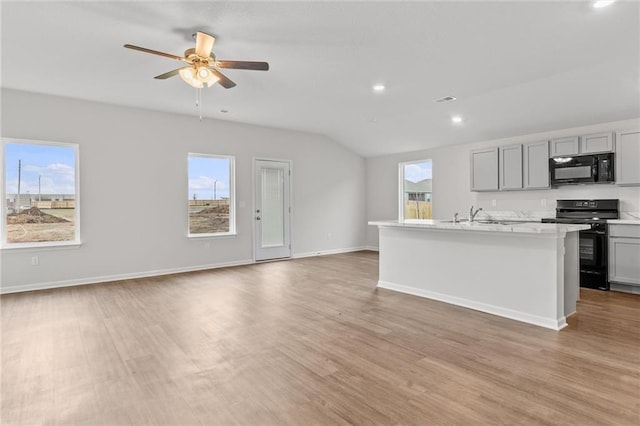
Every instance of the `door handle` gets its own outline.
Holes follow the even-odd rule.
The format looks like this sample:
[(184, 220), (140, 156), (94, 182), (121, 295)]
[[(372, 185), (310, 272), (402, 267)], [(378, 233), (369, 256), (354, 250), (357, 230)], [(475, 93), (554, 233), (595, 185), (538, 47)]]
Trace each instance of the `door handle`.
[(257, 215), (256, 220), (260, 220), (262, 219), (258, 216)]
[(260, 209), (258, 209), (257, 208), (256, 213), (260, 213)]

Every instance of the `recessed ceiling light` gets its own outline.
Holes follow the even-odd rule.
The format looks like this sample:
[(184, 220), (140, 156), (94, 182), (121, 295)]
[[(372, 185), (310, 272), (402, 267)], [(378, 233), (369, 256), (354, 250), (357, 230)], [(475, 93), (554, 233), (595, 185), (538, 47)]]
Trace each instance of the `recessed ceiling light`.
[(462, 122), (463, 120), (461, 116), (457, 116), (457, 115), (451, 118), (452, 123), (457, 124), (463, 123)]
[(381, 84), (377, 84), (372, 87), (374, 91), (379, 92), (381, 92), (385, 90), (385, 86)]
[(593, 8), (603, 8), (610, 5), (616, 1), (614, 0), (598, 0), (593, 3)]

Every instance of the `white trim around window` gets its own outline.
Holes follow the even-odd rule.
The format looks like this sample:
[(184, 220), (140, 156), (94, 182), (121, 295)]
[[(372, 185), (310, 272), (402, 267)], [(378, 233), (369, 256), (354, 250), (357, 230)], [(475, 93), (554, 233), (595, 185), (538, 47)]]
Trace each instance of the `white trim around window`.
[[(432, 171), (433, 162), (432, 159), (423, 159), (419, 160), (411, 160), (413, 161), (400, 162), (398, 166), (398, 210), (398, 217), (400, 221), (405, 220), (405, 179), (407, 178), (405, 175), (406, 166), (417, 164), (429, 163)], [(432, 202), (432, 193), (429, 193), (429, 201)], [(432, 179), (432, 175), (430, 175), (429, 179)]]
[[(1, 250), (26, 249), (42, 249), (60, 247), (77, 247), (81, 246), (80, 231), (80, 167), (79, 148), (78, 144), (5, 137), (1, 137), (2, 142), (0, 162), (1, 174), (0, 187), (1, 198), (0, 202), (2, 210), (0, 214), (0, 246)], [(33, 152), (34, 147), (56, 147), (73, 149), (73, 194), (65, 194), (73, 196), (73, 237), (63, 241), (58, 240), (15, 242), (8, 242), (8, 228), (7, 217), (10, 209), (20, 211), (22, 194), (26, 196), (27, 192), (23, 193), (13, 201), (10, 208), (7, 189), (10, 184), (7, 179), (8, 165), (7, 144), (18, 145), (24, 145), (25, 151), (32, 151), (24, 156), (24, 161), (21, 165), (25, 171), (25, 188), (31, 188), (40, 187), (42, 177), (46, 177), (56, 189), (60, 184), (57, 177), (47, 175), (47, 169), (55, 170), (68, 165), (56, 163), (57, 159), (52, 157), (43, 162), (37, 153)], [(37, 197), (40, 204), (42, 194), (35, 195), (29, 191), (30, 197)], [(23, 227), (25, 233), (31, 232), (24, 223)], [(38, 170), (38, 179), (34, 182), (34, 174)], [(53, 162), (46, 166), (42, 165), (49, 161)], [(36, 157), (40, 161), (33, 161)], [(68, 171), (65, 178), (69, 178)], [(65, 191), (56, 191), (62, 193)], [(18, 205), (16, 210), (16, 201)]]
[[(224, 155), (197, 153), (188, 152), (188, 157), (187, 220), (187, 236), (191, 238), (232, 237), (237, 235), (236, 224), (235, 169), (235, 157), (230, 155)], [(193, 232), (201, 229), (197, 229), (192, 221), (194, 210), (219, 207), (223, 204), (228, 204), (228, 228), (224, 231), (217, 231), (213, 226), (210, 232), (206, 232), (206, 225), (203, 232)], [(195, 168), (203, 165), (196, 165), (192, 160), (206, 163), (209, 160), (225, 160), (229, 163), (223, 175), (213, 167), (215, 162), (211, 163), (212, 167), (201, 172)], [(226, 199), (227, 203), (223, 203)]]

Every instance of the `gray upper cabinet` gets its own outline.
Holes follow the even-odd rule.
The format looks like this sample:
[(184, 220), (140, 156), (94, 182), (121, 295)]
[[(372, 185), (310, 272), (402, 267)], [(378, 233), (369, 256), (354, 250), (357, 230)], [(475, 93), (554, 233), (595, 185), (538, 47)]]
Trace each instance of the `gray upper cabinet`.
[(471, 182), (471, 191), (498, 191), (498, 148), (489, 148), (485, 149), (471, 150), (470, 157), (471, 168), (470, 172)]
[(585, 135), (580, 137), (580, 153), (583, 154), (595, 153), (604, 152), (609, 152), (613, 151), (614, 145), (614, 135), (611, 131), (606, 133), (600, 133)]
[(550, 184), (549, 177), (549, 141), (543, 141), (523, 144), (523, 162), (524, 180), (523, 184), (525, 189), (544, 189), (549, 188)]
[(573, 137), (569, 137), (554, 139), (550, 141), (551, 148), (551, 152), (550, 156), (553, 157), (577, 155), (580, 151), (580, 139), (577, 135)]
[(640, 129), (630, 131), (617, 133), (616, 144), (615, 171), (616, 169), (616, 184), (620, 185), (635, 186), (640, 185)]
[(499, 186), (500, 190), (521, 190), (523, 187), (523, 171), (522, 148), (521, 144), (516, 145), (504, 146), (499, 148)]

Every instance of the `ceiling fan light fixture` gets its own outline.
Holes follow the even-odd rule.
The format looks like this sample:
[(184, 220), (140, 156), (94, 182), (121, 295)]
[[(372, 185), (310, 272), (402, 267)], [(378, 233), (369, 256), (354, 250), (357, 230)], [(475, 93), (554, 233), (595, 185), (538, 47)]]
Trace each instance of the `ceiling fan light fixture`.
[(205, 67), (199, 67), (197, 71), (197, 77), (200, 81), (205, 82), (207, 82), (211, 75), (211, 73), (209, 69)]
[(211, 71), (208, 67), (204, 66), (197, 67), (194, 79), (199, 81), (204, 84), (205, 82), (207, 85), (207, 87), (210, 87), (214, 84), (219, 81), (220, 78)]
[(196, 88), (203, 88), (203, 82), (196, 78), (197, 74), (196, 68), (186, 67), (179, 70), (179, 74), (182, 79), (188, 84)]

